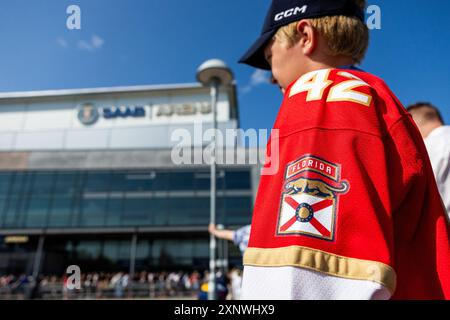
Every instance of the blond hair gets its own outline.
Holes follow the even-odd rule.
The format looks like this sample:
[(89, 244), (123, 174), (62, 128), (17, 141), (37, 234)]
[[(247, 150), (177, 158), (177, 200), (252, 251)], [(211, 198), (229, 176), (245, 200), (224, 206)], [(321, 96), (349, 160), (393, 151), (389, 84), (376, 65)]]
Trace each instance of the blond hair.
[[(324, 17), (308, 19), (316, 30), (325, 40), (328, 46), (329, 54), (333, 56), (344, 55), (352, 58), (355, 63), (361, 63), (367, 51), (369, 44), (369, 30), (365, 23), (356, 17), (342, 16), (326, 16)], [(283, 42), (290, 46), (295, 45), (300, 39), (297, 29), (298, 21), (279, 29), (274, 39)], [(356, 4), (362, 8), (365, 8), (366, 0), (354, 0)]]

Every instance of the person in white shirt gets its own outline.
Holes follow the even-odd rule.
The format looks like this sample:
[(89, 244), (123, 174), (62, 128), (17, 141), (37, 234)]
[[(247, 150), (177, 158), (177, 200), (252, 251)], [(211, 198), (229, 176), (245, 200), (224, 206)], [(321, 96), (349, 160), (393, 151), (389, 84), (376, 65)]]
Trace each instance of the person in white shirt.
[(425, 142), (430, 158), (436, 178), (437, 183), (445, 206), (447, 211), (450, 223), (450, 126), (445, 126), (444, 121), (438, 109), (430, 103), (418, 103), (408, 107), (407, 110), (411, 114), (419, 129)]

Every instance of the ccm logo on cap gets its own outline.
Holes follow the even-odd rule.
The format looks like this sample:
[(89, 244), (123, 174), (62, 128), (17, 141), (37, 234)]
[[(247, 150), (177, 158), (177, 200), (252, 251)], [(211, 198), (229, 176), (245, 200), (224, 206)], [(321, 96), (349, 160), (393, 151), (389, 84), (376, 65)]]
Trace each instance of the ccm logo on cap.
[(274, 19), (275, 21), (279, 21), (285, 18), (286, 18), (297, 15), (300, 13), (306, 13), (306, 11), (308, 7), (309, 6), (305, 5), (304, 6), (300, 8), (300, 7), (291, 8), (291, 9), (281, 12), (276, 15)]

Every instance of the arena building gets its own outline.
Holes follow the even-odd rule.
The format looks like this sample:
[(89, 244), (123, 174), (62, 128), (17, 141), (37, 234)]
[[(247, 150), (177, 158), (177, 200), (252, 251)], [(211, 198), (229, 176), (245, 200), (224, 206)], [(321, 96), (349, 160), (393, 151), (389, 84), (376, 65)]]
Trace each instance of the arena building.
[[(196, 125), (201, 124), (203, 131), (212, 127), (213, 121), (209, 90), (198, 84), (148, 86), (10, 93), (0, 93), (0, 274), (27, 274), (62, 275), (69, 265), (78, 265), (82, 272), (102, 271), (107, 272), (124, 271), (132, 274), (141, 270), (165, 271), (186, 270), (207, 270), (209, 263), (209, 233), (210, 177), (208, 164), (174, 164), (172, 160), (172, 148), (181, 143), (173, 140), (175, 130), (182, 129), (195, 135)], [(259, 177), (260, 165), (219, 164), (217, 185), (218, 193), (217, 210), (218, 222), (229, 228), (235, 228), (250, 223), (252, 206)], [(221, 90), (218, 106), (218, 121), (220, 130), (240, 128), (235, 85)], [(242, 257), (236, 247), (222, 243), (219, 247), (219, 254), (224, 260), (223, 265), (240, 265)], [(237, 150), (237, 158), (246, 159), (256, 150), (241, 147), (237, 140), (224, 146)], [(201, 154), (205, 147), (205, 142), (194, 138), (192, 152)]]

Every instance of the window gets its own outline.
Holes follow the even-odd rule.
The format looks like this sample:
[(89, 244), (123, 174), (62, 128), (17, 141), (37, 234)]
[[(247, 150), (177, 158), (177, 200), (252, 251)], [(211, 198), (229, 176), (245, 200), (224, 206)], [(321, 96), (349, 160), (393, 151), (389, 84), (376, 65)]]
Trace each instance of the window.
[(51, 227), (70, 227), (72, 222), (71, 208), (73, 200), (73, 197), (61, 196), (53, 198), (49, 215), (48, 226)]
[(87, 193), (96, 193), (107, 192), (110, 190), (111, 178), (111, 173), (109, 172), (88, 172), (87, 175), (83, 188), (84, 192)]
[(250, 172), (248, 171), (227, 171), (226, 174), (225, 178), (226, 182), (226, 189), (229, 190), (251, 190), (251, 179)]
[(111, 172), (88, 172), (85, 179), (83, 187), (83, 196), (80, 205), (80, 212), (79, 225), (85, 227), (99, 227), (104, 226), (106, 215), (106, 209), (111, 179)]
[(79, 189), (77, 184), (81, 176), (75, 172), (60, 172), (56, 174), (53, 192), (53, 198), (51, 204), (48, 223), (49, 227), (70, 227), (72, 222), (72, 208), (75, 198), (79, 193)]
[[(199, 171), (194, 174), (195, 184), (195, 189), (198, 191), (209, 191), (211, 186), (211, 175), (210, 171)], [(216, 172), (216, 188), (218, 191), (223, 189), (224, 187), (224, 183), (225, 171), (223, 170), (218, 169)]]
[(13, 179), (13, 174), (11, 173), (0, 173), (0, 195), (2, 196), (6, 196), (8, 193), (11, 183)]
[(97, 259), (100, 257), (102, 249), (102, 245), (100, 241), (81, 241), (74, 247), (75, 253), (74, 257), (75, 256), (79, 259)]
[(109, 227), (120, 227), (124, 201), (123, 201), (122, 197), (117, 197), (119, 198), (110, 198), (108, 202), (108, 207), (106, 213), (106, 221), (105, 225)]
[(170, 191), (177, 190), (182, 190), (193, 191), (194, 189), (194, 173), (192, 172), (176, 172), (176, 171), (170, 173), (170, 180), (169, 189)]
[(150, 219), (151, 225), (156, 226), (167, 226), (169, 217), (168, 212), (168, 204), (169, 202), (167, 197), (162, 198), (156, 197), (150, 199), (150, 215), (151, 215)]
[(111, 174), (111, 185), (110, 192), (134, 192), (153, 191), (153, 184), (155, 177), (155, 172), (136, 172), (131, 171), (127, 172), (120, 172)]
[(29, 200), (28, 207), (26, 213), (25, 218), (22, 225), (27, 228), (42, 228), (46, 226), (47, 222), (47, 215), (49, 210), (50, 202), (51, 197), (45, 196), (34, 196)]
[(157, 172), (154, 177), (154, 191), (167, 191), (169, 186), (170, 176), (170, 174), (166, 172)]
[[(47, 220), (51, 202), (54, 185), (54, 173), (37, 172), (39, 173), (30, 174), (29, 177), (32, 182), (27, 203), (24, 214), (22, 218), (21, 225), (28, 228), (42, 228), (47, 226)], [(26, 192), (29, 190), (23, 190)]]
[(81, 207), (81, 211), (79, 224), (83, 227), (100, 227), (104, 225), (105, 218), (106, 212), (106, 207), (107, 201), (106, 197), (97, 197), (95, 198), (84, 198)]
[(46, 197), (50, 197), (52, 195), (54, 187), (54, 174), (52, 173), (44, 173), (38, 172), (40, 173), (35, 173), (31, 175), (29, 175), (33, 177), (33, 182), (31, 192), (32, 196)]
[(103, 260), (102, 262), (103, 266), (103, 270), (109, 270), (122, 271), (127, 272), (129, 268), (129, 264), (131, 251), (131, 242), (124, 240), (116, 241), (105, 241), (103, 247), (102, 256)]
[[(93, 227), (119, 227), (188, 226), (207, 225), (209, 221), (210, 203), (209, 193), (210, 183), (210, 175), (208, 170), (204, 168), (199, 170), (140, 170), (98, 171), (12, 172), (0, 172), (0, 228), (70, 228)], [(217, 173), (217, 212), (218, 222), (227, 225), (241, 225), (250, 222), (252, 199), (248, 194), (251, 185), (250, 170), (218, 168)], [(239, 191), (246, 191), (243, 195)]]
[(14, 174), (11, 181), (11, 185), (10, 189), (6, 203), (4, 214), (4, 222), (3, 226), (7, 228), (18, 228), (22, 227), (23, 221), (26, 217), (23, 216), (24, 211), (28, 200), (28, 194), (32, 180), (32, 175), (24, 172), (20, 172)]
[(174, 264), (184, 266), (192, 266), (192, 261), (193, 245), (192, 241), (185, 241), (163, 240), (155, 240), (153, 244), (152, 252), (153, 260), (158, 265), (162, 267), (173, 266)]
[(150, 225), (151, 218), (150, 199), (148, 198), (128, 198), (124, 200), (124, 211), (122, 221), (123, 226), (135, 226)]
[(55, 181), (55, 186), (53, 192), (54, 196), (64, 196), (68, 197), (73, 196), (78, 192), (79, 187), (77, 183), (80, 177), (80, 174), (75, 172), (60, 172), (56, 174)]
[(4, 226), (3, 225), (4, 219), (4, 215), (8, 198), (9, 191), (11, 183), (13, 178), (13, 174), (11, 173), (0, 173), (0, 227)]
[(200, 191), (201, 190), (209, 190), (210, 188), (211, 183), (210, 180), (210, 172), (204, 171), (198, 171), (200, 172), (196, 172), (194, 176), (195, 180), (195, 186), (196, 190)]
[(170, 199), (169, 205), (168, 216), (168, 224), (172, 226), (193, 225), (207, 225), (209, 220), (209, 198), (193, 197), (179, 197)]
[(168, 216), (168, 224), (174, 226), (185, 225), (190, 223), (190, 219), (189, 219), (194, 211), (193, 204), (194, 206), (195, 199), (191, 198), (183, 198), (175, 198), (171, 199), (169, 203)]
[(252, 197), (228, 197), (224, 199), (225, 211), (225, 222), (224, 220), (225, 225), (243, 225), (250, 224), (251, 220), (252, 201)]

